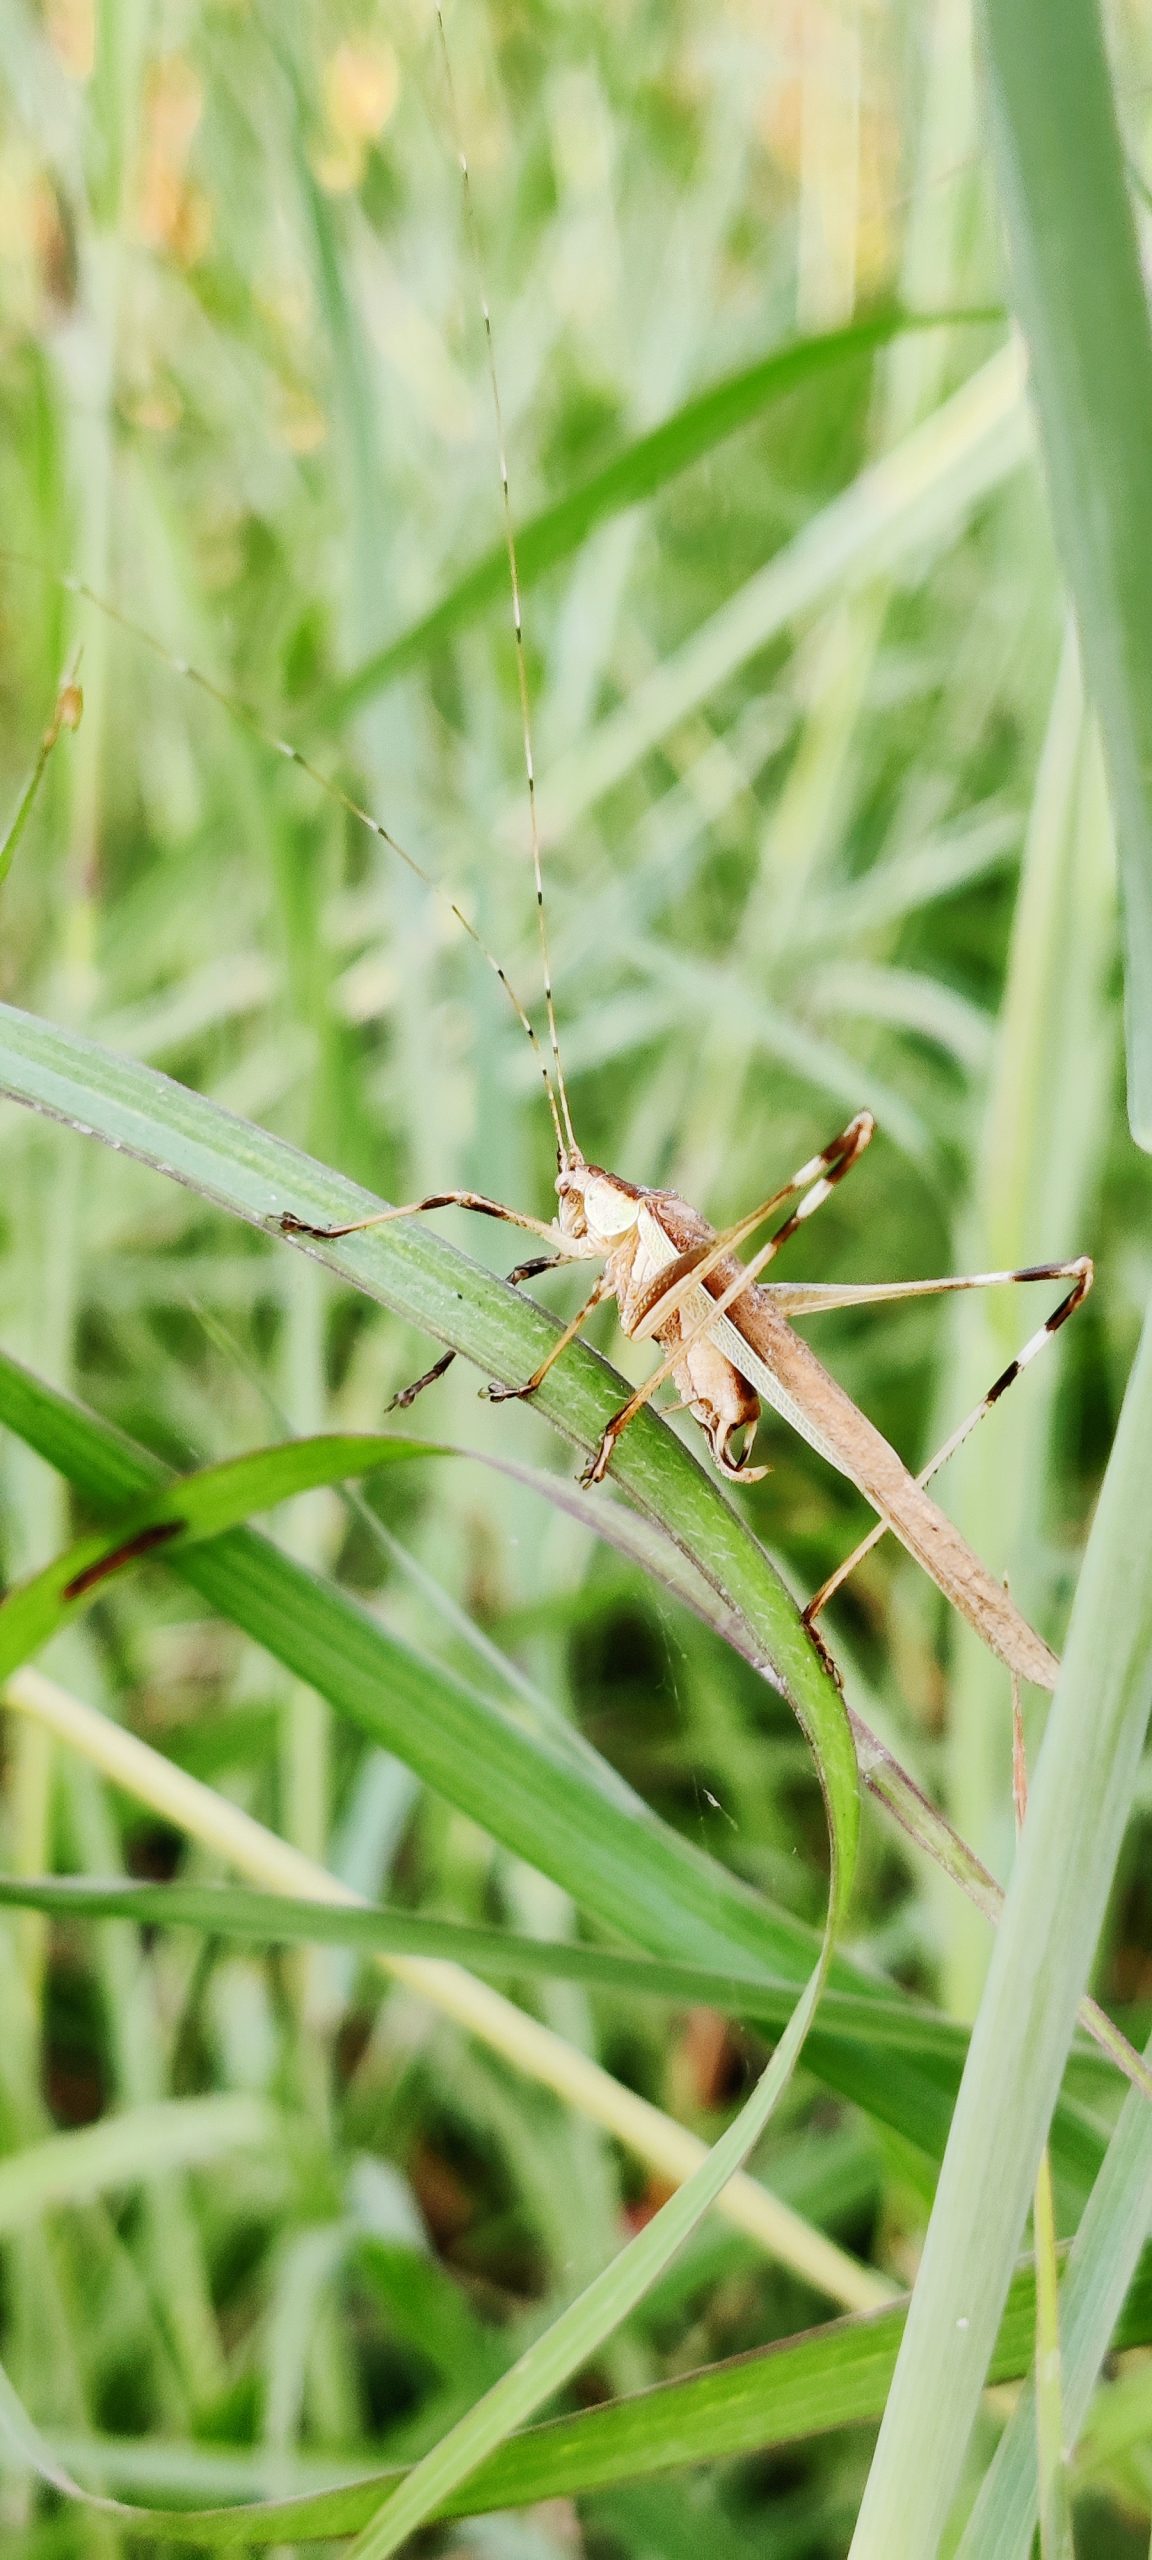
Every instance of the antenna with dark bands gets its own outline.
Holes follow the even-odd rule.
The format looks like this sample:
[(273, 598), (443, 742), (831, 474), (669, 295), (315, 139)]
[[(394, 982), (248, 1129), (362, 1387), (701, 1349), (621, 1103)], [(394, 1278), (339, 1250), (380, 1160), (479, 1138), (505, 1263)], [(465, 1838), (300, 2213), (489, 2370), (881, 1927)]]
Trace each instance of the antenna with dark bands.
[(468, 162), (463, 142), (442, 3), (436, 0), (436, 20), (453, 140), (460, 170), (469, 258), (472, 264), (484, 331), (487, 367), (496, 434), (504, 536), (512, 590), (513, 620), (523, 751), (527, 783), (531, 849), (548, 1029), (554, 1075), (564, 1127), (558, 1148), (561, 1171), (571, 1159), (580, 1161), (560, 1055), (545, 910), (529, 694), (516, 543), (511, 509), (507, 455), (490, 309), (485, 291), (478, 228)]

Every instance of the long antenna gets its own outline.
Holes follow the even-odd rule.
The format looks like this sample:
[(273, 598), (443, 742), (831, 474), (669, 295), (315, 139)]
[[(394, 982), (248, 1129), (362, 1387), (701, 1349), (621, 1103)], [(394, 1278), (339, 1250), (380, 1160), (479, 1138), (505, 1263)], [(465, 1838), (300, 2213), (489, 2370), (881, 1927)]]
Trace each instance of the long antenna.
[[(534, 1027), (503, 966), (484, 941), (468, 915), (446, 889), (365, 805), (292, 743), (279, 736), (241, 694), (229, 691), (184, 657), (172, 651), (133, 616), (78, 576), (55, 570), (25, 554), (2, 547), (0, 559), (49, 579), (54, 585), (93, 606), (160, 661), (211, 699), (263, 746), (303, 772), (308, 779), (393, 853), (433, 894), (470, 939), (499, 982), (535, 1054), (541, 1073), (561, 1163), (569, 1152), (548, 1067)], [(570, 1121), (565, 1100), (565, 1123), (570, 1133)]]
[(442, 2), (436, 0), (435, 13), (454, 145), (460, 169), (468, 246), (484, 328), (488, 377), (495, 424), (505, 545), (510, 575), (523, 752), (527, 782), (531, 851), (549, 1040), (566, 1141), (558, 1146), (561, 1171), (572, 1159), (580, 1160), (560, 1055), (544, 898), (542, 860), (538, 821), (530, 703), (516, 543), (511, 507), (506, 445), (490, 309), (485, 289), (479, 233), (468, 161), (464, 147)]

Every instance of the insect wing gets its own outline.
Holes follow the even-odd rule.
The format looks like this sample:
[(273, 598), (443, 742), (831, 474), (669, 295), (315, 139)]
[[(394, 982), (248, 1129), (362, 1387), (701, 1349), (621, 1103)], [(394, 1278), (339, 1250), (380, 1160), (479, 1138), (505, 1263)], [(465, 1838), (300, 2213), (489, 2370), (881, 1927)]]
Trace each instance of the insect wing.
[(1058, 1665), (1054, 1655), (1019, 1612), (1005, 1588), (905, 1466), (898, 1455), (761, 1291), (754, 1291), (727, 1314), (716, 1317), (712, 1330), (718, 1345), (763, 1399), (820, 1454), (857, 1486), (902, 1543), (992, 1650), (1022, 1677), (1048, 1690), (1054, 1687)]

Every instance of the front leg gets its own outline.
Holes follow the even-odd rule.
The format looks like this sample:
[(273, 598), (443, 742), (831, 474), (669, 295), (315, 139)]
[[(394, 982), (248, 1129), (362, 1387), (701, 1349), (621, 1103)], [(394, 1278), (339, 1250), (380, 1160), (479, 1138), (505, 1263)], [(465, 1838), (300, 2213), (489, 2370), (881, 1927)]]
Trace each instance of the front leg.
[(278, 1222), (281, 1233), (328, 1241), (333, 1241), (368, 1230), (397, 1219), (415, 1217), (443, 1207), (456, 1206), (511, 1224), (540, 1236), (555, 1244), (559, 1236), (555, 1223), (546, 1223), (472, 1190), (456, 1189), (432, 1195), (412, 1203), (389, 1207), (343, 1224), (327, 1225), (310, 1223), (291, 1212), (283, 1213)]

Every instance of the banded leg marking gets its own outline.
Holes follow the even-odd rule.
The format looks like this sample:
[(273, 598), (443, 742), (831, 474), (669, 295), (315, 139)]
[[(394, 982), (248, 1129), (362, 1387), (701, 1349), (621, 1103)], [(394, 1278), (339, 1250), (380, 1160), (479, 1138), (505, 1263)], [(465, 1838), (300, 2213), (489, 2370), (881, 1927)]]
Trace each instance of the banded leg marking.
[(797, 1230), (821, 1206), (852, 1167), (873, 1135), (875, 1125), (870, 1113), (862, 1112), (817, 1156), (810, 1160), (783, 1186), (731, 1227), (680, 1255), (657, 1274), (639, 1300), (638, 1311), (630, 1329), (633, 1340), (651, 1339), (659, 1323), (675, 1312), (692, 1287), (703, 1282), (727, 1255), (747, 1239), (774, 1209), (800, 1189), (807, 1195), (779, 1226), (756, 1261), (756, 1271), (763, 1269)]
[[(1060, 1303), (994, 1381), (979, 1403), (959, 1423), (915, 1480), (922, 1486), (927, 1485), (1083, 1302), (1092, 1285), (1095, 1270), (1088, 1256), (1069, 1263), (1029, 1267), (1010, 1273), (979, 1275), (947, 1282), (928, 1283), (922, 1294), (935, 1294), (944, 1289), (977, 1288), (1003, 1282), (1021, 1284), (1070, 1277), (1074, 1283)], [(814, 1595), (802, 1613), (810, 1627), (854, 1570), (886, 1533), (887, 1525), (881, 1518)], [(901, 1295), (909, 1293), (907, 1284), (902, 1284)]]

